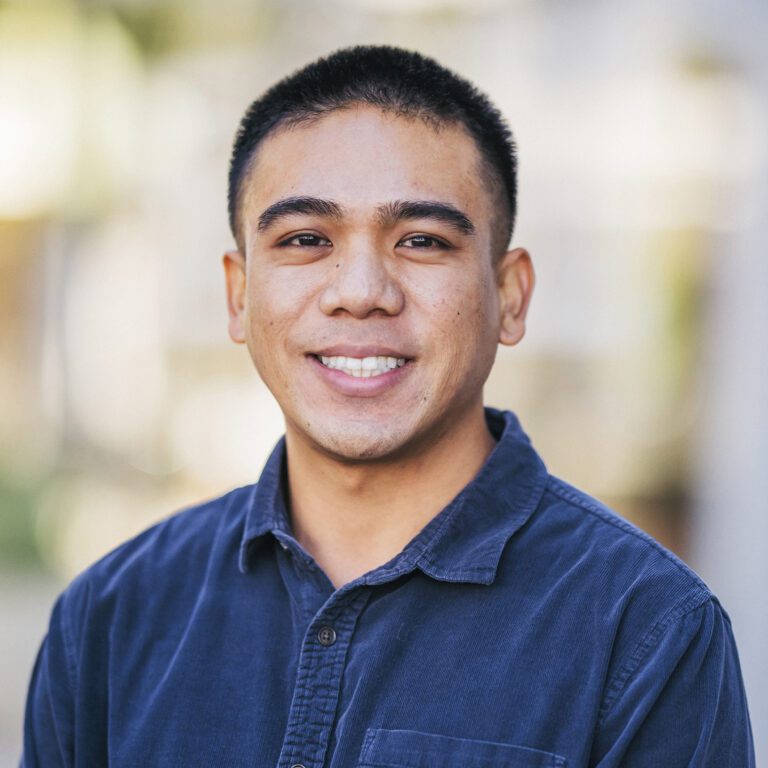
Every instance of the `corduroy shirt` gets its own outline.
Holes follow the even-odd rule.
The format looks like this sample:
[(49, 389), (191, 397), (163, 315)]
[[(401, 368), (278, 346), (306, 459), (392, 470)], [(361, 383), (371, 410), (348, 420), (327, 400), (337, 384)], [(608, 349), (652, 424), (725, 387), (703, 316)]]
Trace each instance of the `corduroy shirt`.
[(257, 483), (173, 516), (115, 550), (76, 579), (58, 599), (32, 676), (25, 723), (24, 766), (112, 766), (397, 768), (683, 767), (746, 768), (754, 764), (749, 718), (730, 621), (715, 597), (688, 567), (652, 539), (586, 495), (549, 475), (512, 413), (485, 410), (497, 445), (474, 480), (393, 559), (336, 590), (292, 535), (285, 495), (285, 445), (280, 441)]

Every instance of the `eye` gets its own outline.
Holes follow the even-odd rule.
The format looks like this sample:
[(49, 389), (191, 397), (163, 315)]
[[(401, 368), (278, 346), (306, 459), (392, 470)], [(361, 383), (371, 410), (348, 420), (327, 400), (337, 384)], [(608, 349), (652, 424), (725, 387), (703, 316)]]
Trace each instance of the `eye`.
[(294, 235), (280, 242), (278, 245), (282, 247), (317, 247), (330, 246), (331, 242), (327, 239), (316, 234), (306, 232)]
[(416, 234), (403, 239), (397, 245), (410, 248), (429, 249), (448, 249), (450, 246), (443, 241), (433, 236), (422, 234)]

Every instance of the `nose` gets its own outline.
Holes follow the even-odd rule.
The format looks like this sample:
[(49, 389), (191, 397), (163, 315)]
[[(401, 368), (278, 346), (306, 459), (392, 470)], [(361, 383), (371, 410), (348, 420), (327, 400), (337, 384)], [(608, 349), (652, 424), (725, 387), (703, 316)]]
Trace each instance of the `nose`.
[(345, 313), (362, 320), (372, 314), (398, 315), (404, 307), (404, 294), (396, 278), (391, 272), (392, 266), (387, 263), (386, 256), (372, 244), (358, 245), (355, 249), (351, 248), (344, 252), (337, 252), (329, 262), (330, 278), (320, 297), (320, 309), (329, 316)]

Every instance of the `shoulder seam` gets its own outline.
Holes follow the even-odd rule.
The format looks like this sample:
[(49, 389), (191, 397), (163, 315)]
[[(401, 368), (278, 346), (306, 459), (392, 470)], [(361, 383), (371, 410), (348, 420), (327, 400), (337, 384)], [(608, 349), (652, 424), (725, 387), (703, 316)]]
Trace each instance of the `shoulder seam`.
[(663, 634), (672, 624), (701, 607), (706, 603), (714, 600), (712, 595), (707, 591), (699, 590), (690, 594), (674, 605), (652, 626), (638, 642), (627, 660), (622, 665), (606, 687), (606, 692), (598, 714), (598, 727), (602, 726), (606, 717), (633, 674), (637, 670), (649, 651), (658, 641)]
[(692, 571), (688, 568), (675, 556), (655, 540), (651, 536), (619, 518), (607, 514), (597, 503), (592, 503), (586, 498), (579, 494), (573, 492), (563, 485), (561, 481), (549, 474), (549, 480), (547, 488), (551, 493), (562, 500), (570, 503), (589, 513), (604, 523), (610, 525), (627, 534), (645, 543), (655, 550), (685, 576), (702, 591), (711, 597), (711, 592), (705, 583)]

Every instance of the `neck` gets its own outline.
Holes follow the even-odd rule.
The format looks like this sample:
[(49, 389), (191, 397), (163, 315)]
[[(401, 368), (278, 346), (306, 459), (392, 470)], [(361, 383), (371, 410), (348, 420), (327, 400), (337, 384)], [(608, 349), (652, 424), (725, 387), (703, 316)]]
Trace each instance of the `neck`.
[(391, 559), (473, 479), (496, 443), (486, 425), (481, 403), (469, 416), (453, 426), (446, 434), (415, 454), (390, 461), (356, 462), (343, 461), (311, 448), (288, 431), (286, 437), (291, 518), (294, 535), (305, 550), (311, 555), (337, 588)]

